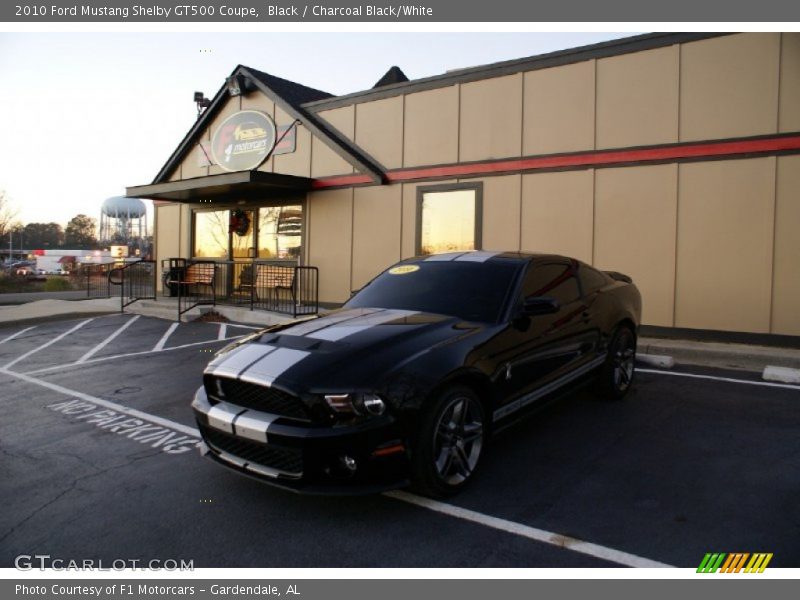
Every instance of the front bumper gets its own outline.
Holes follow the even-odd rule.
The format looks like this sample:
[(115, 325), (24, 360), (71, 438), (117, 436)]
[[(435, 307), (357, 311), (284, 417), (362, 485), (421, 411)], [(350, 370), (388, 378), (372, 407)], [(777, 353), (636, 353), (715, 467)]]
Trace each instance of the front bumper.
[(202, 386), (196, 392), (192, 406), (205, 446), (202, 452), (215, 461), (241, 473), (282, 488), (303, 493), (372, 493), (408, 485), (408, 459), (401, 433), (395, 419), (386, 415), (374, 418), (359, 424), (333, 427), (299, 423), (267, 413), (244, 408), (224, 402), (211, 405)]

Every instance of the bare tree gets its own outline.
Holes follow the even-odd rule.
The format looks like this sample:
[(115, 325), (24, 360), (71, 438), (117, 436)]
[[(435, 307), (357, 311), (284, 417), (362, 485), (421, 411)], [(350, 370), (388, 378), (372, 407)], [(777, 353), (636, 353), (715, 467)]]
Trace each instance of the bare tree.
[(13, 229), (16, 224), (16, 220), (19, 210), (12, 206), (11, 201), (5, 190), (0, 190), (0, 239), (3, 236), (8, 234), (9, 230)]

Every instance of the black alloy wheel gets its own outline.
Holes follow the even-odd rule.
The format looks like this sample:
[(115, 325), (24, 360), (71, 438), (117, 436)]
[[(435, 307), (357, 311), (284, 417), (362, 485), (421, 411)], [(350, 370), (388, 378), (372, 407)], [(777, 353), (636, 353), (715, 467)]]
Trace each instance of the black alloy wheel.
[(609, 346), (607, 356), (599, 374), (597, 384), (597, 391), (601, 397), (614, 400), (623, 398), (633, 383), (635, 375), (636, 336), (628, 325), (621, 325), (616, 331)]
[(482, 403), (475, 393), (467, 387), (457, 386), (444, 391), (431, 406), (423, 418), (413, 458), (414, 484), (423, 493), (433, 496), (447, 496), (456, 493), (470, 481), (479, 464), (484, 447), (485, 413)]

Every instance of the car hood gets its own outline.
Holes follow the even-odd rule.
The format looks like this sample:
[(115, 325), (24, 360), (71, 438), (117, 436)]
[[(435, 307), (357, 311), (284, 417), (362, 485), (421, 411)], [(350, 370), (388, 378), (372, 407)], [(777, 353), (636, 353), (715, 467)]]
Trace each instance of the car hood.
[(206, 373), (222, 377), (231, 377), (259, 384), (274, 385), (298, 392), (317, 391), (332, 391), (373, 386), (385, 376), (445, 343), (450, 344), (472, 336), (486, 327), (480, 324), (464, 322), (455, 317), (405, 310), (358, 308), (335, 311), (325, 316), (268, 330), (253, 340), (215, 358), (206, 369)]

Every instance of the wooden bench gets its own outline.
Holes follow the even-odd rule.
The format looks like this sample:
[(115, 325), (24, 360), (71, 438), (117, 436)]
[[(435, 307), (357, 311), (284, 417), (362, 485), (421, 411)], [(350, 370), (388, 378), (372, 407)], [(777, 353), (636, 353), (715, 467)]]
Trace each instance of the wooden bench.
[(260, 264), (255, 265), (256, 271), (256, 275), (254, 279), (251, 272), (247, 280), (243, 279), (240, 288), (250, 287), (256, 301), (260, 300), (258, 292), (266, 289), (270, 296), (274, 290), (276, 302), (278, 301), (280, 290), (285, 290), (289, 292), (294, 303), (295, 295), (294, 288), (295, 268), (287, 266), (265, 265)]
[(177, 279), (168, 280), (167, 284), (177, 284), (179, 291), (179, 297), (183, 295), (198, 295), (199, 288), (209, 288), (213, 303), (216, 303), (215, 283), (216, 267), (215, 262), (198, 262), (189, 264)]

